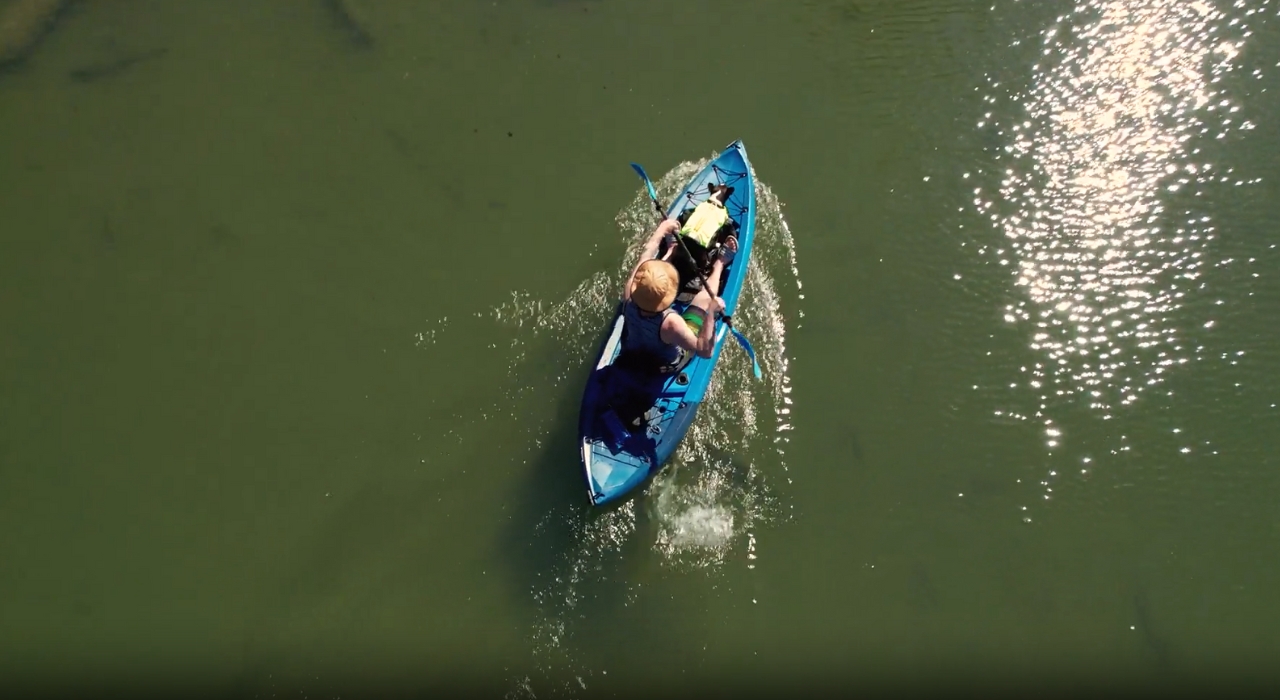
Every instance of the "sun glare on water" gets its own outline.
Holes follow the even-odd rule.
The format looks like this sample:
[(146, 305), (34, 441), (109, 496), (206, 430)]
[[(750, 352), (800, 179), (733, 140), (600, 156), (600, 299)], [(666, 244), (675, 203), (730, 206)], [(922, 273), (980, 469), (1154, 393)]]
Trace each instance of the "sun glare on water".
[[(996, 264), (1009, 267), (1023, 299), (1005, 307), (1005, 321), (1031, 328), (1030, 346), (1039, 358), (1024, 369), (1024, 382), (1035, 394), (1048, 448), (1059, 447), (1063, 432), (1045, 415), (1055, 402), (1084, 400), (1105, 419), (1161, 386), (1173, 368), (1198, 358), (1201, 349), (1186, 341), (1176, 313), (1188, 296), (1203, 290), (1205, 268), (1230, 261), (1212, 261), (1210, 242), (1219, 234), (1212, 221), (1187, 203), (1211, 183), (1237, 182), (1203, 156), (1199, 145), (1233, 131), (1254, 128), (1218, 87), (1220, 77), (1232, 69), (1249, 30), (1207, 2), (1174, 0), (1088, 0), (1042, 32), (1043, 45), (1027, 90), (1013, 96), (1023, 115), (999, 122), (989, 111), (977, 126), (996, 131), (1005, 145), (994, 154), (1002, 173), (997, 191), (974, 190), (974, 205), (1002, 232), (1006, 242), (983, 250)], [(986, 101), (997, 104), (998, 81)]]

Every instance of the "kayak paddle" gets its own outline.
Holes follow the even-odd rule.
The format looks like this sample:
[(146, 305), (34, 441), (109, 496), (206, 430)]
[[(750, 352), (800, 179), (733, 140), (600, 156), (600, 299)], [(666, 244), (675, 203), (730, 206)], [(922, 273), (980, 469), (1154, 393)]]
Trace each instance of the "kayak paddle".
[[(762, 379), (762, 373), (753, 348), (747, 338), (733, 325), (731, 316), (726, 314), (718, 314), (751, 360), (753, 374), (756, 379)], [(632, 161), (631, 166), (643, 181), (647, 189), (649, 197), (659, 216), (659, 222), (665, 220), (666, 216), (665, 210), (659, 202), (655, 188), (643, 167)], [(710, 294), (714, 295), (707, 280), (700, 270), (695, 267), (695, 271), (703, 286)], [(693, 259), (683, 241), (681, 236), (677, 233), (675, 237), (677, 242), (686, 255)]]

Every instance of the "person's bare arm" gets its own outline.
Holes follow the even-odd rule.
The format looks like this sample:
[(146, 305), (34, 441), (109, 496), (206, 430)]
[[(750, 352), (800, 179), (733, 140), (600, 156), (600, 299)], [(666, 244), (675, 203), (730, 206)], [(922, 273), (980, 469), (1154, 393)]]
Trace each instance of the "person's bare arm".
[(715, 345), (715, 314), (724, 309), (724, 302), (718, 298), (713, 298), (710, 305), (711, 309), (706, 312), (700, 332), (696, 335), (691, 331), (683, 318), (673, 313), (667, 316), (660, 331), (660, 337), (666, 342), (679, 346), (704, 358), (711, 358)]
[(621, 299), (628, 302), (633, 278), (639, 266), (646, 261), (656, 257), (659, 245), (666, 234), (675, 232), (679, 227), (678, 221), (671, 219), (665, 219), (656, 229), (644, 245), (638, 259), (631, 272), (624, 282)]

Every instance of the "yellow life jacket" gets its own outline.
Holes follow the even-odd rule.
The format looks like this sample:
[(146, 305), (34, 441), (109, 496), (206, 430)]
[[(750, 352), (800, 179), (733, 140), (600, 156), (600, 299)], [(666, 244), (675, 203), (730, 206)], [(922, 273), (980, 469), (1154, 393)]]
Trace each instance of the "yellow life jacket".
[(681, 229), (680, 234), (698, 242), (705, 248), (709, 246), (716, 233), (728, 222), (729, 216), (724, 206), (714, 199), (709, 199), (697, 205), (697, 206)]

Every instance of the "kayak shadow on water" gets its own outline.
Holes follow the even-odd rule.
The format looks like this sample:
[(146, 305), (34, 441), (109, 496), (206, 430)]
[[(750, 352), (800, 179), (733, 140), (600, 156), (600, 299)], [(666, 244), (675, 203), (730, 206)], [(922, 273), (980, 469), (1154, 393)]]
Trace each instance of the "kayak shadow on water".
[[(577, 524), (590, 514), (579, 466), (575, 463), (576, 451), (576, 427), (570, 421), (560, 420), (541, 436), (537, 455), (510, 491), (507, 510), (509, 514), (499, 543), (500, 555), (510, 569), (514, 594), (524, 599), (546, 573), (548, 562), (554, 561), (572, 547)], [(576, 403), (575, 397), (565, 391), (565, 396), (559, 399), (565, 409)]]
[(494, 559), (504, 562), (503, 577), (513, 599), (528, 611), (521, 625), (529, 636), (530, 656), (513, 661), (513, 672), (527, 680), (534, 677), (540, 689), (547, 684), (570, 690), (581, 687), (583, 675), (576, 649), (582, 648), (581, 638), (591, 635), (590, 626), (615, 617), (625, 608), (635, 562), (644, 562), (655, 538), (643, 524), (643, 486), (628, 498), (600, 507), (590, 505), (578, 452), (577, 415), (590, 360), (557, 361), (550, 359), (563, 351), (555, 348), (526, 346), (522, 363), (543, 373), (550, 369), (565, 371), (566, 379), (551, 386), (542, 385), (523, 398), (537, 403), (550, 418), (535, 427), (530, 437), (530, 458), (504, 497), (506, 519), (499, 534)]

